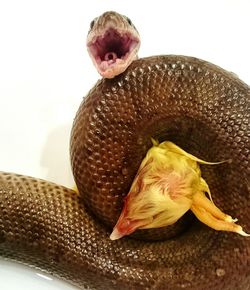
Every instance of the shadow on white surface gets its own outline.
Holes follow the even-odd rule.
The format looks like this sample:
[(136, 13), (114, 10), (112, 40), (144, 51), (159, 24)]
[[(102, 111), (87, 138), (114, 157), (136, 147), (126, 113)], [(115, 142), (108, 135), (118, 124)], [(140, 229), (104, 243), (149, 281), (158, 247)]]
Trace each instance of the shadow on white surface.
[[(80, 103), (80, 99), (91, 87), (98, 77), (86, 52), (85, 41), (90, 22), (93, 18), (107, 10), (116, 10), (130, 17), (140, 32), (142, 40), (142, 46), (139, 53), (140, 57), (158, 54), (180, 54), (196, 56), (213, 62), (239, 75), (245, 82), (250, 83), (249, 64), (250, 43), (248, 39), (250, 23), (249, 12), (250, 5), (248, 0), (197, 1), (199, 0), (181, 1), (126, 1), (126, 5), (121, 1), (112, 0), (108, 1), (97, 0), (87, 1), (78, 0), (72, 1), (46, 0), (42, 1), (22, 0), (0, 1), (1, 52), (0, 57), (0, 134), (1, 138), (0, 147), (1, 170), (13, 171), (43, 178), (70, 187), (73, 183), (68, 150), (72, 116), (71, 111), (77, 109), (76, 103)], [(71, 290), (76, 289), (60, 281), (56, 286), (55, 281), (39, 277), (34, 270), (4, 261), (0, 259), (0, 290)]]
[(68, 283), (51, 276), (33, 268), (13, 262), (7, 261), (1, 258), (0, 259), (0, 274), (1, 280), (0, 285), (0, 289), (5, 290), (75, 290), (79, 289)]
[(45, 178), (46, 179), (68, 187), (72, 187), (74, 183), (73, 181), (73, 177), (71, 169), (69, 149), (70, 135), (72, 124), (65, 124), (59, 126), (51, 131), (48, 135), (47, 139), (42, 150), (40, 163), (42, 167), (46, 169)]

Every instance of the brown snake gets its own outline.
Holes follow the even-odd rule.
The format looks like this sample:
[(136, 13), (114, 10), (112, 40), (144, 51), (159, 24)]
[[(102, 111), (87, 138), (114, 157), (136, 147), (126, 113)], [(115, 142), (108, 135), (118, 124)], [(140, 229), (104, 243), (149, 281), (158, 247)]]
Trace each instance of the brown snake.
[(151, 145), (150, 136), (161, 140), (171, 140), (189, 152), (206, 160), (231, 160), (230, 164), (226, 163), (213, 167), (202, 167), (203, 174), (210, 186), (215, 202), (224, 210), (237, 217), (246, 231), (250, 232), (249, 163), (249, 148), (250, 88), (232, 74), (214, 65), (195, 58), (180, 56), (155, 56), (134, 61), (124, 73), (112, 79), (103, 79), (96, 84), (81, 104), (73, 124), (71, 139), (71, 155), (73, 172), (80, 194), (61, 186), (34, 178), (7, 173), (0, 173), (0, 255), (36, 266), (67, 280), (81, 288), (94, 289), (218, 289), (250, 289), (250, 240), (237, 234), (215, 231), (202, 224), (188, 213), (174, 226), (159, 229), (138, 231), (133, 238), (125, 238), (115, 241), (110, 241), (109, 236), (122, 208), (122, 201), (128, 190), (142, 159)]

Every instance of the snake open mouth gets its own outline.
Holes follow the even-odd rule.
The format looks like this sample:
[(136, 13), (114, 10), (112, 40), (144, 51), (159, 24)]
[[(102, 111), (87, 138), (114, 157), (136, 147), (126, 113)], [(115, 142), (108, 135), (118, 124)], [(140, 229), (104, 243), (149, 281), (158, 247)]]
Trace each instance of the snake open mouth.
[(88, 45), (89, 52), (96, 67), (101, 74), (105, 74), (105, 70), (106, 71), (118, 66), (122, 66), (127, 67), (129, 61), (131, 63), (130, 59), (134, 59), (137, 52), (139, 48), (139, 39), (137, 39), (131, 34), (127, 32), (125, 33), (121, 33), (114, 28), (110, 28), (103, 34), (105, 35), (98, 36), (92, 41)]

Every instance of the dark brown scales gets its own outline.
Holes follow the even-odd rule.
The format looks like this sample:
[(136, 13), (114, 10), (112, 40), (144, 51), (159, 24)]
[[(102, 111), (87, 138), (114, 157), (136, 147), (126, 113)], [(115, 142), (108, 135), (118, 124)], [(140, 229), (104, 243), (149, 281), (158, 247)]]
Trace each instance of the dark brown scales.
[[(102, 80), (92, 89), (79, 108), (72, 130), (71, 145), (72, 166), (76, 182), (83, 198), (90, 211), (86, 210), (78, 195), (60, 186), (31, 178), (2, 173), (0, 177), (0, 254), (38, 266), (66, 279), (81, 287), (88, 286), (93, 289), (197, 289), (201, 290), (222, 289), (250, 289), (250, 239), (231, 233), (216, 232), (203, 225), (189, 215), (181, 220), (177, 226), (162, 229), (138, 231), (136, 239), (126, 238), (116, 241), (109, 241), (110, 230), (103, 225), (113, 226), (121, 211), (122, 199), (127, 193), (141, 161), (151, 144), (150, 136), (160, 140), (171, 140), (187, 151), (205, 160), (212, 161), (231, 160), (231, 162), (216, 166), (202, 166), (202, 173), (209, 185), (215, 202), (223, 211), (237, 218), (247, 233), (250, 231), (249, 164), (249, 117), (250, 88), (233, 75), (209, 63), (192, 58), (176, 56), (161, 56), (142, 59), (134, 62), (125, 73), (111, 80)], [(141, 238), (162, 240), (157, 242), (142, 241)]]

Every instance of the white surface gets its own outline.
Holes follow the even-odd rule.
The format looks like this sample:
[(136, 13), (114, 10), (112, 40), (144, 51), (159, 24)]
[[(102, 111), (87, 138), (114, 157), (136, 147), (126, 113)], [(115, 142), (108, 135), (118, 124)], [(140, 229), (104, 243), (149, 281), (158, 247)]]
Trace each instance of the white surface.
[[(68, 145), (71, 123), (81, 100), (98, 78), (85, 49), (85, 40), (90, 21), (96, 16), (107, 10), (115, 10), (129, 16), (139, 30), (142, 40), (140, 56), (147, 56), (157, 54), (178, 54), (191, 55), (208, 60), (236, 73), (241, 79), (250, 85), (250, 44), (249, 40), (250, 18), (250, 2), (237, 0), (181, 1), (137, 1), (131, 0), (123, 1), (111, 0), (107, 1), (99, 0), (45, 0), (41, 1), (29, 0), (0, 0), (0, 137), (0, 170), (20, 173), (47, 179), (71, 187), (73, 183), (70, 167)], [(7, 270), (11, 268), (0, 261), (0, 288), (4, 290), (25, 289), (52, 289), (40, 282), (35, 282), (34, 286), (20, 287), (20, 282), (14, 287), (13, 274)], [(27, 275), (18, 273), (19, 277), (23, 275), (26, 282)], [(70, 289), (65, 286), (59, 289)]]
[(26, 266), (4, 260), (0, 260), (0, 289), (3, 290), (75, 290), (78, 289), (65, 282), (57, 279), (56, 278), (37, 270), (32, 269)]

